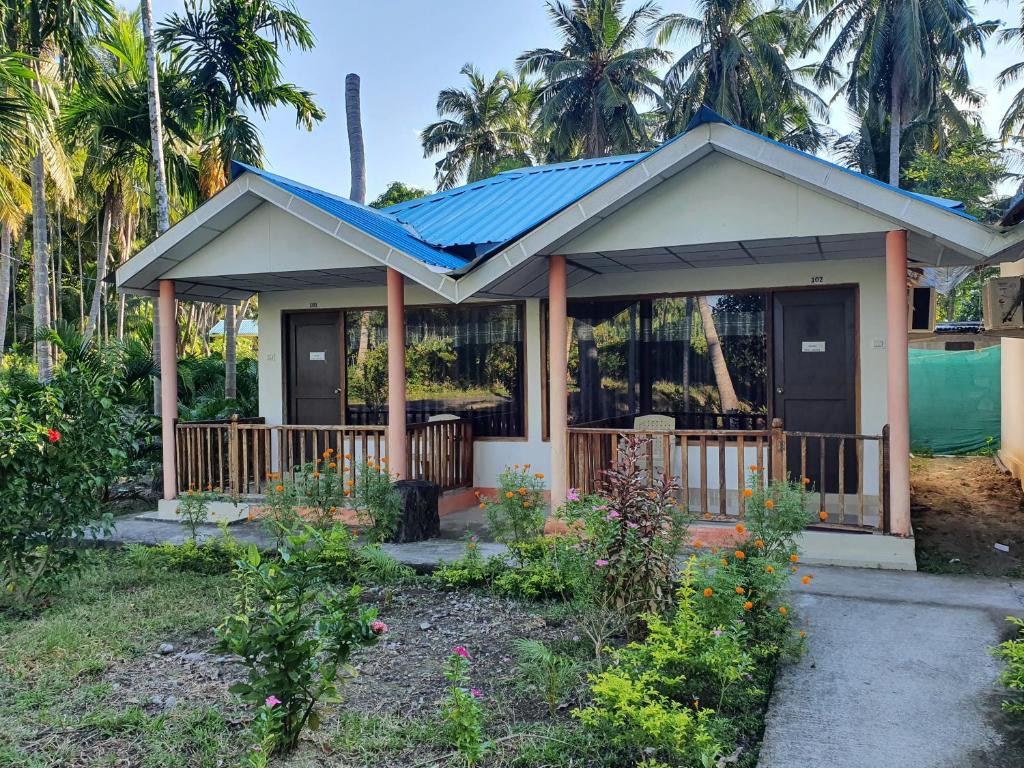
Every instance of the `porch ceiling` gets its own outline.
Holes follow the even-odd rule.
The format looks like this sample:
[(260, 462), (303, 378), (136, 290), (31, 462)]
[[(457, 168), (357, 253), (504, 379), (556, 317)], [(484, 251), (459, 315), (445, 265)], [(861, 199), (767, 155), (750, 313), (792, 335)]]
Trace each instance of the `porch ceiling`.
[(183, 279), (175, 281), (178, 292), (200, 300), (205, 297), (212, 301), (221, 300), (225, 302), (247, 297), (257, 293), (325, 288), (374, 286), (386, 284), (386, 269), (382, 267), (363, 267), (348, 269), (313, 270), (290, 272), (272, 272), (216, 276), (194, 281)]
[[(643, 272), (767, 265), (788, 263), (883, 258), (885, 250), (885, 232), (738, 241), (711, 244), (671, 246), (657, 248), (594, 252), (566, 255), (569, 287), (581, 284), (592, 276)], [(491, 297), (542, 297), (547, 295), (547, 259), (534, 259), (517, 266), (480, 293)], [(962, 257), (943, 248), (932, 240), (911, 234), (909, 241), (909, 260), (912, 265), (945, 266), (962, 263)]]

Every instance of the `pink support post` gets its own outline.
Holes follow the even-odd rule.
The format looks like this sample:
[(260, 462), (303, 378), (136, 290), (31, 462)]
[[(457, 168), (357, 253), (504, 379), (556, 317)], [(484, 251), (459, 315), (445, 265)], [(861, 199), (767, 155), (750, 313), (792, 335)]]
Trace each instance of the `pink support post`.
[(890, 502), (889, 516), (890, 530), (893, 534), (907, 536), (911, 533), (910, 514), (910, 476), (908, 329), (907, 263), (907, 231), (888, 231), (886, 238), (887, 355), (887, 403), (890, 440), (889, 494)]
[(160, 280), (159, 285), (159, 296), (158, 300), (159, 312), (160, 362), (162, 441), (163, 487), (164, 500), (174, 500), (176, 493), (175, 422), (177, 418), (178, 397), (177, 392), (177, 322), (175, 292), (175, 283), (170, 280)]
[(404, 479), (409, 477), (409, 469), (407, 465), (406, 402), (404, 280), (402, 274), (389, 267), (387, 271), (387, 336), (388, 358), (388, 415), (387, 448), (388, 469)]
[(567, 289), (565, 256), (554, 255), (549, 258), (549, 341), (548, 345), (550, 380), (549, 424), (551, 453), (550, 493), (552, 511), (565, 501), (567, 488), (567, 418), (568, 389), (567, 383)]

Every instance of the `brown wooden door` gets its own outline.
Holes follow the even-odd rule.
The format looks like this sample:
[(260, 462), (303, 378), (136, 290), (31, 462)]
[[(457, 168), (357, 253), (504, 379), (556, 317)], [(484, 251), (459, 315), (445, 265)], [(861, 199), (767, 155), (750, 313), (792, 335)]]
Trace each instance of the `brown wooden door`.
[(288, 422), (292, 424), (317, 425), (341, 425), (344, 400), (341, 312), (325, 312), (295, 313), (286, 316), (288, 389)]
[[(853, 288), (837, 288), (775, 292), (773, 304), (773, 364), (774, 416), (782, 419), (785, 431), (853, 434), (856, 430), (856, 378), (857, 366), (855, 303), (856, 294)], [(824, 476), (821, 471), (821, 443), (819, 439), (807, 439), (807, 475), (816, 489), (834, 492), (838, 490), (838, 440), (826, 440)], [(845, 454), (844, 492), (857, 491), (856, 456), (854, 446), (847, 442)], [(788, 442), (787, 465), (791, 476), (799, 479), (801, 468), (800, 440), (793, 439)]]

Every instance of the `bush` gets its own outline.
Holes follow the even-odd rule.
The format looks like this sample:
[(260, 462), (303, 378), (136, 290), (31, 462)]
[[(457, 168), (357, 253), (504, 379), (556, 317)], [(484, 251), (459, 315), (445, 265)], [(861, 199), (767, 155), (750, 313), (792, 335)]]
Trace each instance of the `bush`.
[(516, 673), (518, 678), (528, 690), (538, 693), (546, 704), (549, 716), (554, 719), (559, 704), (572, 693), (581, 680), (581, 666), (575, 659), (556, 653), (539, 641), (527, 639), (519, 639), (513, 642), (513, 648), (517, 657)]
[(447, 587), (460, 588), (490, 586), (495, 578), (507, 569), (507, 563), (501, 558), (484, 558), (479, 549), (477, 537), (471, 534), (465, 540), (465, 553), (463, 557), (450, 563), (441, 561), (432, 574), (434, 580)]
[(543, 473), (530, 473), (530, 465), (522, 466), (516, 465), (511, 468), (507, 467), (498, 477), (498, 491), (495, 498), (480, 497), (480, 506), (485, 509), (489, 525), (497, 541), (508, 544), (512, 544), (531, 539), (542, 533), (545, 520)]
[(445, 662), (444, 674), (449, 683), (447, 694), (441, 712), (444, 723), (444, 732), (448, 742), (459, 754), (467, 765), (476, 765), (490, 748), (490, 744), (485, 741), (483, 732), (484, 712), (479, 700), (482, 694), (478, 689), (470, 687), (470, 655), (464, 647), (456, 646)]
[(145, 440), (148, 422), (131, 402), (123, 356), (116, 346), (101, 352), (85, 347), (69, 332), (51, 339), (63, 358), (50, 383), (43, 385), (16, 366), (0, 375), (0, 578), (4, 593), (23, 603), (53, 588), (72, 568), (79, 556), (71, 541), (107, 529), (112, 519), (101, 511), (107, 488), (116, 481), (128, 463), (130, 450)]
[(370, 523), (364, 532), (370, 542), (379, 543), (395, 534), (402, 512), (402, 499), (394, 484), (394, 479), (386, 469), (386, 459), (382, 459), (378, 465), (371, 456), (358, 469), (355, 481), (345, 481), (351, 484), (348, 489), (350, 505), (367, 516)]
[(298, 506), (306, 510), (311, 524), (322, 529), (328, 529), (334, 525), (338, 508), (344, 504), (346, 495), (343, 485), (342, 472), (339, 468), (333, 449), (328, 449), (322, 454), (322, 459), (307, 464), (301, 467), (285, 484), (292, 487), (291, 497)]
[(583, 563), (582, 547), (578, 538), (573, 536), (541, 536), (534, 539), (510, 544), (513, 559), (518, 563), (518, 567), (508, 568), (499, 573), (494, 579), (494, 588), (499, 593), (507, 596), (532, 600), (553, 598), (569, 600), (581, 593), (583, 589), (581, 574)]
[(1017, 638), (1005, 641), (995, 649), (995, 654), (1006, 663), (1007, 667), (1000, 676), (1000, 681), (1009, 691), (1012, 697), (1003, 702), (1003, 708), (1008, 712), (1024, 718), (1024, 619), (1013, 617), (1006, 617), (1020, 630)]
[(176, 513), (189, 531), (192, 541), (197, 540), (198, 526), (208, 521), (210, 503), (222, 499), (222, 495), (211, 491), (202, 491), (188, 490), (179, 500)]
[(230, 689), (258, 707), (254, 730), (266, 751), (292, 750), (306, 724), (317, 729), (320, 717), (316, 706), (320, 701), (333, 699), (337, 692), (337, 674), (357, 647), (373, 645), (388, 627), (376, 619), (376, 610), (359, 607), (360, 589), (355, 586), (344, 592), (333, 591), (324, 581), (324, 566), (319, 559), (319, 546), (323, 537), (309, 527), (304, 533), (289, 537), (288, 545), (279, 551), (280, 560), (265, 560), (252, 545), (237, 567), (236, 611), (217, 630), (218, 650), (237, 655), (248, 670), (248, 682), (235, 685)]

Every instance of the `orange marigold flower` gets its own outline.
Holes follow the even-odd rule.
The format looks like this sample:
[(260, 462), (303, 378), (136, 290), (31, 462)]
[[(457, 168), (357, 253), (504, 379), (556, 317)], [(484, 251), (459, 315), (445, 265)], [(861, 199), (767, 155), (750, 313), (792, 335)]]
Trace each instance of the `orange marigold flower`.
[(523, 467), (524, 470), (527, 471), (531, 468), (532, 465), (528, 463), (529, 464), (524, 464)]
[(780, 606), (778, 610), (780, 614), (785, 615), (788, 613), (788, 609), (784, 606)]
[(798, 567), (794, 565), (795, 566), (790, 566), (790, 570), (792, 574), (798, 573), (799, 569)]
[(802, 630), (800, 630), (798, 634), (801, 639), (806, 638), (806, 632)]
[(352, 455), (348, 453), (347, 453), (343, 455), (346, 460), (350, 460), (352, 459)]
[(544, 474), (542, 473), (535, 473), (534, 477), (537, 479), (542, 479), (544, 478)]
[(354, 480), (350, 479), (345, 480), (345, 485), (350, 487), (354, 485)]
[(333, 506), (331, 507), (330, 507), (329, 511), (331, 514), (335, 514), (337, 512), (337, 508)]
[(702, 547), (702, 543), (700, 539), (695, 539), (692, 545), (693, 547), (698, 549)]
[(311, 474), (314, 479), (318, 479), (320, 477), (320, 473), (319, 471), (315, 471)]
[(380, 461), (381, 465), (386, 465), (388, 462), (388, 458), (386, 457), (381, 457)]
[(719, 548), (715, 546), (712, 546), (711, 549), (711, 553), (713, 554), (717, 554), (719, 550)]
[(514, 497), (514, 493), (511, 491), (509, 491), (505, 493), (506, 497), (507, 498), (509, 498), (510, 499)]
[(735, 589), (736, 593), (741, 595), (745, 593), (745, 588), (741, 586), (737, 586)]
[(803, 477), (802, 480), (802, 484), (804, 485), (808, 485), (812, 482), (811, 481), (809, 477)]
[(728, 566), (728, 561), (725, 557), (721, 560), (721, 564), (724, 566)]
[(331, 462), (327, 465), (329, 469), (333, 470), (337, 468), (337, 464), (335, 462)]
[(322, 453), (322, 457), (326, 459), (330, 457), (331, 453), (330, 449), (327, 450), (326, 450)]
[(737, 525), (736, 523), (735, 529), (738, 534), (742, 534), (745, 533), (746, 529), (744, 525), (742, 523), (738, 523)]
[(735, 557), (740, 560), (745, 559), (745, 553), (741, 550), (737, 550), (734, 554)]
[(753, 490), (749, 488), (745, 488), (743, 491), (743, 496), (746, 498), (750, 498), (753, 494)]
[(752, 610), (753, 606), (752, 602), (748, 600), (743, 605), (744, 610), (748, 611)]
[(820, 521), (824, 522), (828, 520), (829, 518), (829, 513), (823, 510), (819, 513), (819, 517)]
[(759, 549), (764, 549), (765, 545), (764, 541), (761, 539), (757, 539), (754, 543), (755, 547)]
[(710, 598), (713, 594), (713, 590), (711, 587), (707, 587), (703, 590), (703, 594), (705, 598)]
[(482, 502), (479, 504), (479, 508), (481, 509), (485, 509), (486, 505)]
[(525, 496), (527, 492), (527, 490), (525, 487), (521, 487), (518, 489), (518, 493)]
[(809, 584), (811, 580), (810, 576), (805, 576), (802, 578), (802, 582), (805, 586)]
[(770, 574), (774, 573), (775, 569), (771, 564), (766, 567), (766, 571), (769, 575)]
[(765, 507), (768, 509), (773, 509), (774, 506), (774, 502), (770, 499), (769, 499), (765, 501)]
[(344, 493), (344, 496), (350, 496), (352, 492), (350, 489), (345, 489), (343, 493)]
[(530, 507), (530, 503), (525, 501), (522, 504), (523, 508), (528, 508)]
[(792, 553), (789, 558), (790, 562), (795, 563), (799, 561), (799, 557), (797, 553)]
[(758, 467), (756, 464), (752, 464), (748, 467), (751, 472), (753, 472), (757, 471)]
[(284, 491), (284, 486), (279, 484), (280, 485), (275, 486), (275, 491), (280, 493)]

